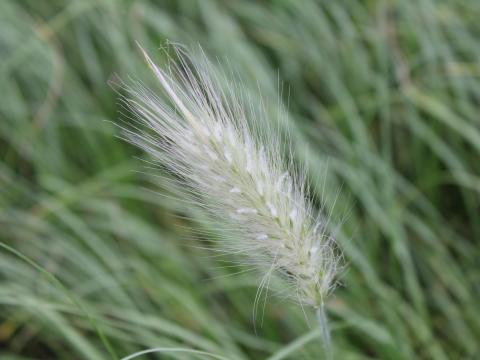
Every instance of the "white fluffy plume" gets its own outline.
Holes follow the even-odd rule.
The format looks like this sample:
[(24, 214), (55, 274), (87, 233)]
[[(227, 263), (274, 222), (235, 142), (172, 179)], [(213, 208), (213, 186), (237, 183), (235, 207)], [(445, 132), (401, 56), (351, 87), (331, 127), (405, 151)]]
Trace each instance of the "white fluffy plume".
[(179, 60), (170, 64), (167, 71), (160, 69), (142, 49), (145, 59), (159, 82), (164, 93), (157, 95), (139, 83), (123, 87), (127, 94), (121, 99), (133, 115), (136, 124), (124, 128), (128, 140), (148, 152), (157, 163), (168, 169), (185, 191), (185, 196), (194, 196), (195, 202), (207, 211), (212, 219), (224, 228), (228, 227), (233, 234), (221, 239), (223, 248), (234, 254), (241, 254), (247, 263), (261, 268), (266, 274), (261, 286), (265, 286), (270, 274), (277, 273), (291, 285), (291, 295), (302, 303), (318, 307), (322, 305), (325, 297), (333, 287), (338, 260), (333, 239), (326, 227), (326, 220), (320, 213), (315, 211), (308, 199), (302, 178), (284, 164), (279, 138), (274, 133), (259, 135), (255, 124), (266, 120), (264, 111), (251, 110), (259, 107), (244, 103), (231, 86), (225, 90), (212, 66), (204, 57), (198, 65), (190, 65), (190, 57), (176, 47)]

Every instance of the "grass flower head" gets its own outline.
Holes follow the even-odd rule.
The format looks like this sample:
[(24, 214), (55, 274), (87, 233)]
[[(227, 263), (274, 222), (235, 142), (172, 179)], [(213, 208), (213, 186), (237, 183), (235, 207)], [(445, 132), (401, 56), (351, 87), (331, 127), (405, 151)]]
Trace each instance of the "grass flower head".
[(159, 68), (142, 49), (146, 61), (158, 80), (164, 93), (161, 97), (138, 83), (125, 88), (128, 94), (122, 99), (141, 126), (124, 128), (128, 140), (146, 151), (161, 165), (174, 175), (177, 182), (184, 190), (185, 196), (194, 197), (197, 204), (206, 210), (219, 226), (227, 226), (234, 235), (222, 238), (222, 246), (229, 252), (242, 255), (244, 261), (263, 270), (266, 274), (260, 288), (266, 286), (271, 274), (278, 274), (291, 285), (288, 292), (301, 303), (319, 307), (333, 287), (338, 261), (334, 240), (328, 231), (326, 218), (319, 212), (315, 211), (308, 197), (303, 179), (291, 166), (286, 166), (282, 156), (282, 145), (273, 131), (267, 134), (257, 130), (259, 122), (267, 123), (264, 112), (254, 110), (255, 106), (251, 104), (246, 105), (230, 85), (225, 91), (212, 65), (203, 56), (200, 64), (190, 66), (190, 58), (177, 48), (178, 62), (172, 63), (168, 71)]

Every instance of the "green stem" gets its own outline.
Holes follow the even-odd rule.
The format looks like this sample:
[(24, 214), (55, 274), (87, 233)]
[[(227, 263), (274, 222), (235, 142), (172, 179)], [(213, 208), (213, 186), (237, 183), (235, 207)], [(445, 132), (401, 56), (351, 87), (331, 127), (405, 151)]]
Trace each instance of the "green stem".
[(322, 340), (322, 344), (325, 355), (326, 360), (333, 360), (333, 349), (332, 351), (330, 332), (328, 326), (328, 321), (325, 309), (324, 302), (317, 308), (316, 313), (318, 323), (320, 331), (320, 335)]

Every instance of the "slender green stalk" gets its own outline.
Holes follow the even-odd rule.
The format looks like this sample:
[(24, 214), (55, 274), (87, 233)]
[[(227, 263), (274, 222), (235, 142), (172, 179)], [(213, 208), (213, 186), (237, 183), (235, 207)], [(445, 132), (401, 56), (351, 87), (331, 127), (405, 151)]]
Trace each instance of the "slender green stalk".
[(325, 359), (329, 360), (333, 360), (333, 350), (331, 345), (331, 341), (330, 332), (328, 326), (328, 320), (325, 309), (323, 301), (320, 306), (317, 308), (316, 312), (317, 320), (320, 331), (320, 335), (322, 342), (323, 349), (325, 354)]
[(160, 347), (158, 348), (154, 348), (141, 351), (135, 353), (121, 359), (122, 360), (130, 360), (139, 357), (143, 355), (154, 353), (187, 353), (192, 354), (203, 355), (208, 356), (214, 359), (223, 360), (228, 360), (228, 358), (218, 355), (203, 351), (193, 349), (181, 348), (174, 348)]

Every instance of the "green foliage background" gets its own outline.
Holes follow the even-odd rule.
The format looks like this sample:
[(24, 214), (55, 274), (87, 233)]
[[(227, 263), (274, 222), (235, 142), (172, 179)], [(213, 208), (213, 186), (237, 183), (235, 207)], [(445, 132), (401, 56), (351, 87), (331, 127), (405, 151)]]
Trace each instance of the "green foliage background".
[[(264, 102), (276, 105), (278, 94), (288, 106), (290, 131), (299, 162), (306, 163), (314, 197), (320, 198), (328, 159), (327, 195), (342, 189), (333, 213), (346, 220), (338, 236), (348, 264), (340, 286), (328, 303), (335, 352), (337, 359), (478, 359), (480, 332), (480, 197), (480, 2), (473, 0), (314, 1), (310, 0), (233, 1), (63, 0), (1, 0), (0, 5), (0, 257), (0, 358), (5, 359), (107, 359), (154, 347), (192, 348), (231, 359), (319, 359), (322, 355), (318, 335), (309, 310), (270, 295), (263, 319), (254, 326), (251, 315), (259, 277), (252, 273), (230, 276), (234, 271), (202, 249), (209, 241), (195, 236), (188, 227), (199, 228), (189, 207), (162, 196), (162, 180), (146, 172), (138, 150), (116, 138), (118, 131), (109, 121), (118, 119), (117, 95), (107, 84), (114, 74), (152, 80), (135, 44), (136, 40), (162, 63), (166, 54), (157, 50), (167, 39), (191, 46), (201, 45), (211, 58), (227, 59), (248, 88), (262, 93)], [(208, 355), (173, 353), (147, 356), (143, 358), (209, 359)], [(336, 196), (327, 196), (329, 207)]]

